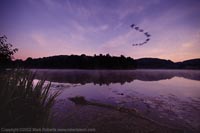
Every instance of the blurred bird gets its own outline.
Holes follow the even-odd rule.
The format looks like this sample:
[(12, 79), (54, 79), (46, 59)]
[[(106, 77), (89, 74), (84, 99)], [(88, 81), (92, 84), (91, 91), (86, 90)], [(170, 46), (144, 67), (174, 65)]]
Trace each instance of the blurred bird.
[(149, 37), (152, 35), (148, 34), (145, 36)]
[(148, 32), (143, 33), (146, 35), (148, 35)]
[(148, 37), (152, 36), (147, 32), (143, 33)]
[(132, 44), (132, 46), (137, 46), (139, 44)]
[(150, 39), (148, 39), (150, 38), (146, 39), (147, 43)]
[(131, 28), (134, 28), (135, 24), (133, 24), (132, 23)]
[(143, 32), (145, 30), (141, 29), (140, 28), (139, 32)]
[(136, 30), (139, 30), (139, 27), (135, 27)]

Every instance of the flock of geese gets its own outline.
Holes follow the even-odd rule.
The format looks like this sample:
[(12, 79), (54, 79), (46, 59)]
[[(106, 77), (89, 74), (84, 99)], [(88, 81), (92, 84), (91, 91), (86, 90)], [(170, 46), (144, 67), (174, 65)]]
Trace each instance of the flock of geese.
[(142, 29), (141, 29), (137, 26), (134, 24), (130, 25), (131, 28), (139, 32), (145, 33), (143, 34), (146, 36), (146, 40), (141, 43), (132, 44), (132, 46), (140, 46), (146, 44), (149, 40), (150, 42), (150, 39), (151, 35), (147, 32), (146, 32)]

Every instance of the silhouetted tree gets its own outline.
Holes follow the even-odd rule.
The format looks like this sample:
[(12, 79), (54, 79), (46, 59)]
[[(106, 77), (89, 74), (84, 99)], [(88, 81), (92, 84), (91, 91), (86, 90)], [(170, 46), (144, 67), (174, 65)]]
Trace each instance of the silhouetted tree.
[(63, 69), (67, 68), (72, 69), (134, 69), (136, 65), (136, 64), (135, 60), (129, 57), (127, 57), (127, 58), (123, 56), (121, 57), (111, 56), (108, 54), (104, 55), (102, 54), (94, 56), (88, 56), (84, 54), (81, 55), (69, 55), (71, 56), (66, 55), (54, 56), (41, 58), (33, 59), (29, 57), (25, 61), (21, 62), (21, 61), (16, 62), (15, 61), (13, 66), (17, 66), (21, 65), (21, 67), (30, 68), (59, 68)]
[(108, 54), (106, 54), (106, 57), (112, 57)]
[(3, 67), (5, 67), (9, 61), (11, 61), (13, 57), (14, 53), (15, 53), (19, 50), (16, 48), (12, 48), (12, 44), (11, 44), (7, 42), (7, 38), (4, 34), (4, 36), (0, 37), (0, 68)]

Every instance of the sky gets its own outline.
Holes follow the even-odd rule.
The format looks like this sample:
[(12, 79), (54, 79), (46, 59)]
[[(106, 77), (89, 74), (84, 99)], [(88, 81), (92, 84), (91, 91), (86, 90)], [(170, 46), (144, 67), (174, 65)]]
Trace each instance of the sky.
[[(129, 56), (135, 59), (147, 57), (168, 59), (176, 62), (194, 58), (200, 58), (200, 0), (0, 0), (0, 36), (5, 35), (8, 37), (8, 42), (20, 50), (14, 55), (15, 59), (21, 59), (25, 60), (28, 57), (36, 58), (57, 55), (79, 55), (84, 54), (88, 55), (109, 54), (113, 56), (118, 56), (122, 55)], [(133, 23), (151, 34), (151, 40), (147, 43), (141, 46), (137, 46), (133, 47), (132, 44), (142, 42), (146, 39), (143, 34), (134, 30), (129, 26)]]

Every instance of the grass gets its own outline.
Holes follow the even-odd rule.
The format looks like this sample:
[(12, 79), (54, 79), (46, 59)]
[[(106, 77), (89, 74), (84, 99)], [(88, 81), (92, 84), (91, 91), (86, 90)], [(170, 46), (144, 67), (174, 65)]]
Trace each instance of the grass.
[(10, 127), (14, 128), (19, 127), (49, 127), (51, 123), (51, 109), (54, 103), (56, 98), (59, 94), (59, 92), (50, 92), (50, 89), (51, 83), (45, 83), (45, 80), (41, 80), (39, 81), (35, 84), (33, 83), (35, 76), (36, 75), (28, 71), (22, 70), (13, 70), (11, 71), (4, 71), (0, 73), (0, 127), (5, 127), (3, 128)]

